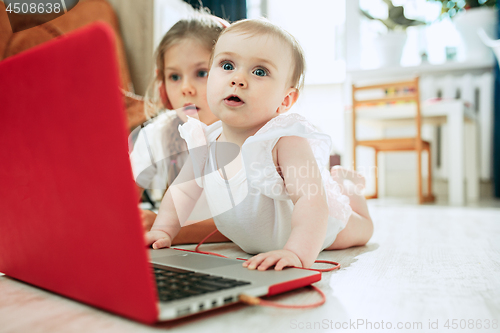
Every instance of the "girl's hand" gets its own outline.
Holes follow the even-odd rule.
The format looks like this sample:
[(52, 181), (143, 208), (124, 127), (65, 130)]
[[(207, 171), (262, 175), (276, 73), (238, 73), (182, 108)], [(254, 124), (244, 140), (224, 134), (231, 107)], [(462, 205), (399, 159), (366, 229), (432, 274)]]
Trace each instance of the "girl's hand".
[(275, 270), (279, 271), (286, 267), (290, 266), (297, 267), (303, 267), (303, 266), (298, 256), (293, 252), (288, 250), (282, 249), (259, 254), (249, 259), (242, 264), (249, 269), (256, 269), (263, 271), (274, 265), (275, 265)]
[(152, 243), (152, 248), (154, 249), (167, 248), (171, 246), (172, 240), (170, 236), (165, 232), (160, 230), (151, 230), (153, 231), (148, 231), (145, 235), (145, 241), (147, 246), (151, 245)]

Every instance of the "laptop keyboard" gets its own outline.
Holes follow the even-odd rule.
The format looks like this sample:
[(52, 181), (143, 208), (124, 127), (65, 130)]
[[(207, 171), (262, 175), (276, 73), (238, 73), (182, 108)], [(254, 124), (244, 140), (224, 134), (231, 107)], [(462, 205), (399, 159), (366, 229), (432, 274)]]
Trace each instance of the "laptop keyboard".
[(159, 297), (160, 301), (167, 302), (204, 294), (237, 287), (250, 284), (250, 282), (231, 279), (176, 268), (153, 265), (153, 268), (156, 280)]

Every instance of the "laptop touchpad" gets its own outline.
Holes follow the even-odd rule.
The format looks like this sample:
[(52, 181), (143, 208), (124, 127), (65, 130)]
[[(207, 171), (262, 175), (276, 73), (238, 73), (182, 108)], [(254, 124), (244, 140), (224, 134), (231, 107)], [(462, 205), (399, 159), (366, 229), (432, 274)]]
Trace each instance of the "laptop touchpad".
[(195, 270), (201, 270), (215, 268), (230, 265), (239, 264), (241, 263), (233, 261), (227, 259), (202, 255), (195, 255), (187, 253), (180, 253), (180, 254), (154, 258), (151, 258), (151, 262), (156, 264), (160, 264), (169, 265)]

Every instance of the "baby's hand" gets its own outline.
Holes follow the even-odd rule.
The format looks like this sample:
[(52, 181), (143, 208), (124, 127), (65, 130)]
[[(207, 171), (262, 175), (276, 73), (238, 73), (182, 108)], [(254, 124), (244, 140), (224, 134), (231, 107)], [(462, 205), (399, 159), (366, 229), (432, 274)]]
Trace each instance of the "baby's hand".
[(277, 271), (281, 270), (285, 267), (291, 266), (298, 267), (302, 267), (302, 263), (296, 254), (288, 250), (282, 249), (259, 254), (249, 259), (242, 264), (249, 269), (256, 269), (263, 271), (274, 265)]
[(145, 241), (148, 246), (152, 244), (153, 249), (157, 249), (170, 247), (172, 242), (172, 241), (170, 237), (166, 232), (159, 230), (150, 230), (152, 231), (148, 231), (145, 235)]

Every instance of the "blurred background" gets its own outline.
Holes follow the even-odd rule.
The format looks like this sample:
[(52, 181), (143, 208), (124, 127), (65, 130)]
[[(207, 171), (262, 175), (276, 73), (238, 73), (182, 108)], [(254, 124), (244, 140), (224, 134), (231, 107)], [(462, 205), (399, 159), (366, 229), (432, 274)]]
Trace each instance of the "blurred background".
[[(498, 143), (494, 152), (495, 74), (498, 70), (493, 51), (479, 38), (478, 29), (482, 29), (493, 40), (497, 40), (498, 18), (497, 3), (493, 0), (459, 1), (409, 0), (315, 0), (308, 1), (292, 0), (192, 1), (158, 0), (154, 2), (155, 9), (154, 46), (169, 27), (202, 3), (215, 14), (232, 21), (244, 18), (265, 17), (286, 29), (297, 38), (305, 50), (307, 65), (305, 86), (301, 96), (292, 110), (305, 116), (324, 132), (331, 136), (334, 146), (331, 155), (339, 155), (342, 165), (352, 168), (352, 83), (375, 83), (379, 80), (403, 79), (419, 76), (421, 80), (421, 101), (436, 98), (456, 99), (465, 102), (475, 117), (476, 133), (471, 134), (477, 139), (472, 143), (475, 154), (466, 153), (465, 145), (452, 145), (448, 121), (422, 126), (422, 136), (431, 143), (433, 191), (439, 201), (460, 204), (500, 195), (499, 180)], [(416, 169), (417, 158), (414, 152), (384, 153), (379, 155), (377, 171), (379, 197), (415, 197), (417, 184)], [(357, 167), (368, 179), (367, 193), (373, 192), (376, 179), (373, 164), (374, 152), (361, 146), (357, 151)], [(360, 134), (382, 133), (384, 137), (412, 135), (415, 130), (411, 126), (380, 130), (380, 126), (372, 129), (368, 126), (356, 125)], [(464, 149), (463, 166), (456, 166), (456, 160), (450, 159), (450, 152)], [(458, 167), (463, 186), (450, 186), (450, 175)], [(475, 168), (477, 187), (465, 176)], [(463, 193), (452, 199), (449, 192), (457, 190)], [(467, 166), (465, 160), (472, 158), (477, 161)], [(464, 133), (463, 140), (467, 142), (472, 139)], [(423, 166), (424, 184), (428, 173)], [(424, 153), (422, 166), (428, 162)]]
[[(431, 144), (432, 185), (437, 201), (460, 205), (486, 198), (500, 197), (500, 113), (498, 105), (498, 64), (494, 56), (498, 29), (497, 0), (231, 0), (81, 0), (68, 14), (52, 21), (77, 19), (69, 14), (91, 4), (110, 7), (117, 17), (115, 28), (123, 43), (123, 61), (125, 90), (143, 96), (154, 74), (153, 51), (165, 32), (178, 20), (191, 14), (195, 8), (206, 7), (214, 14), (231, 21), (247, 18), (265, 17), (284, 28), (297, 38), (305, 51), (307, 66), (304, 89), (292, 111), (304, 115), (316, 126), (332, 138), (334, 162), (353, 168), (353, 149), (352, 84), (368, 84), (419, 77), (423, 120), (429, 114), (427, 101), (457, 101), (456, 111), (442, 107), (441, 114), (433, 114), (440, 119), (429, 123), (423, 121), (422, 137)], [(356, 151), (356, 168), (368, 178), (367, 193), (373, 192), (377, 183), (378, 197), (402, 197), (415, 198), (417, 183), (416, 170), (417, 158), (414, 152), (392, 153), (380, 153), (376, 169), (373, 150), (360, 146)], [(384, 137), (410, 136), (415, 134), (415, 126), (400, 126), (395, 129), (379, 125), (359, 123), (354, 119), (357, 135), (368, 136), (378, 133)], [(8, 25), (4, 7), (0, 10), (0, 60), (15, 53), (12, 49), (23, 32), (13, 34)], [(144, 119), (131, 111), (128, 113), (130, 129)], [(64, 33), (76, 27), (69, 24), (59, 24), (60, 33)], [(457, 125), (451, 114), (455, 112), (465, 112)], [(430, 177), (427, 167), (423, 167), (423, 182)], [(22, 44), (24, 49), (36, 45), (39, 41)], [(426, 166), (428, 156), (424, 154), (421, 166)]]

